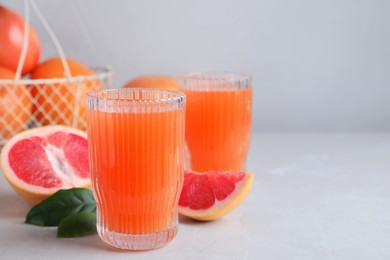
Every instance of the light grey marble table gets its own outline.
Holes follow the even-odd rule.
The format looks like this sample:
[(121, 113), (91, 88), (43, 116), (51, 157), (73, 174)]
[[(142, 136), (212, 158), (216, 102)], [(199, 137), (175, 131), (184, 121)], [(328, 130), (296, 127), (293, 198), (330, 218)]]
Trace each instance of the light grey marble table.
[(390, 259), (390, 134), (254, 134), (250, 156), (248, 162), (248, 169), (254, 171), (255, 177), (252, 190), (247, 199), (238, 209), (218, 221), (205, 223), (194, 222), (183, 218), (176, 238), (164, 248), (145, 252), (130, 252), (113, 249), (103, 243), (97, 235), (71, 239), (55, 239), (56, 228), (45, 228), (24, 224), (24, 218), (30, 206), (17, 196), (1, 174), (0, 181), (0, 259), (251, 259), (319, 259), (345, 260)]

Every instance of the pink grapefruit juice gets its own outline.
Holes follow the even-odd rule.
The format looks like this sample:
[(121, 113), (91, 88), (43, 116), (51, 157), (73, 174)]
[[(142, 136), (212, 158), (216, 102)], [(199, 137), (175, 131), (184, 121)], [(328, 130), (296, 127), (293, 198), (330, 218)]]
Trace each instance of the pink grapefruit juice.
[(135, 113), (131, 114), (107, 113), (96, 111), (90, 111), (89, 122), (91, 129), (96, 129), (89, 132), (89, 141), (95, 144), (92, 149), (95, 157), (93, 168), (92, 181), (98, 200), (98, 207), (104, 218), (99, 220), (110, 230), (122, 233), (140, 234), (160, 232), (177, 225), (177, 210), (179, 194), (182, 184), (182, 162), (175, 159), (183, 153), (183, 127), (178, 127), (184, 116), (183, 111), (176, 110), (157, 113)]
[(185, 138), (190, 159), (190, 168), (195, 171), (207, 171), (211, 170), (220, 171), (237, 171), (244, 170), (251, 139), (252, 90), (250, 87), (239, 89), (223, 88), (223, 86), (219, 89), (214, 89), (207, 90), (203, 89), (187, 88), (182, 89), (185, 93), (187, 97)]
[(128, 89), (106, 90), (87, 93), (88, 142), (92, 188), (95, 196), (97, 207), (97, 228), (99, 236), (107, 243), (118, 248), (134, 250), (146, 250), (163, 246), (175, 237), (178, 227), (178, 202), (183, 182), (185, 95), (175, 91), (153, 89)]

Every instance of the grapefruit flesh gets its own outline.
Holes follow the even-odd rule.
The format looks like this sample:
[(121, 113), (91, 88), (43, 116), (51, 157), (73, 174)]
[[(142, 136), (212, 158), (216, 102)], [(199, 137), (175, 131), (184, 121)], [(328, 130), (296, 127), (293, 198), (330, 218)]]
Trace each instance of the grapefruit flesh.
[(212, 171), (201, 173), (193, 172), (184, 172), (184, 183), (179, 202), (179, 212), (180, 214), (193, 219), (203, 221), (208, 221), (217, 219), (227, 214), (237, 207), (243, 202), (250, 190), (253, 180), (253, 173), (237, 172), (219, 172)]
[(1, 162), (4, 174), (6, 178), (15, 191), (32, 204), (36, 204), (48, 197), (60, 189), (68, 189), (74, 187), (90, 187), (88, 152), (88, 146), (86, 134), (79, 130), (73, 128), (62, 126), (47, 126), (26, 131), (14, 136), (3, 148), (1, 154)]

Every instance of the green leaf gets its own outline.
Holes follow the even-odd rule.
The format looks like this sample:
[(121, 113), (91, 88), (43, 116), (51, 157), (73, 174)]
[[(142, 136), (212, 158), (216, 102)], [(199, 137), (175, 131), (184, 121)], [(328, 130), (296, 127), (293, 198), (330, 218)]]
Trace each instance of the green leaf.
[(57, 232), (57, 237), (67, 238), (84, 236), (96, 232), (96, 213), (84, 212), (80, 212), (68, 216), (63, 219), (59, 224)]
[(28, 213), (26, 217), (25, 223), (43, 226), (58, 226), (61, 220), (66, 217), (72, 214), (83, 212), (96, 213), (96, 204), (91, 190), (83, 188), (73, 188), (66, 190), (60, 190), (39, 204), (35, 205)]

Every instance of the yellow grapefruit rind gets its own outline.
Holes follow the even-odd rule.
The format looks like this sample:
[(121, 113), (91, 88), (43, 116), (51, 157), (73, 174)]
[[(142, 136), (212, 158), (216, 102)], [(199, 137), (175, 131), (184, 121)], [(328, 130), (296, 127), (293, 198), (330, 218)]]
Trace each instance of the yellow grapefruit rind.
[(212, 221), (220, 218), (226, 215), (238, 207), (245, 200), (251, 189), (252, 184), (254, 176), (251, 171), (243, 180), (236, 184), (236, 189), (226, 199), (222, 201), (218, 201), (210, 208), (206, 210), (192, 210), (185, 207), (179, 206), (179, 213), (182, 215), (195, 220), (202, 221)]
[[(18, 178), (14, 175), (12, 170), (7, 159), (10, 150), (16, 142), (32, 136), (43, 136), (51, 132), (62, 131), (68, 133), (73, 133), (81, 136), (87, 138), (87, 134), (81, 130), (65, 126), (59, 125), (54, 126), (48, 126), (40, 127), (24, 131), (16, 135), (9, 140), (4, 146), (1, 151), (0, 155), (2, 172), (12, 188), (16, 191), (15, 192), (31, 204), (35, 205), (39, 203), (43, 200), (49, 197), (61, 188), (42, 188), (34, 185), (28, 184)], [(76, 187), (91, 188), (90, 179), (86, 178), (81, 184)]]

